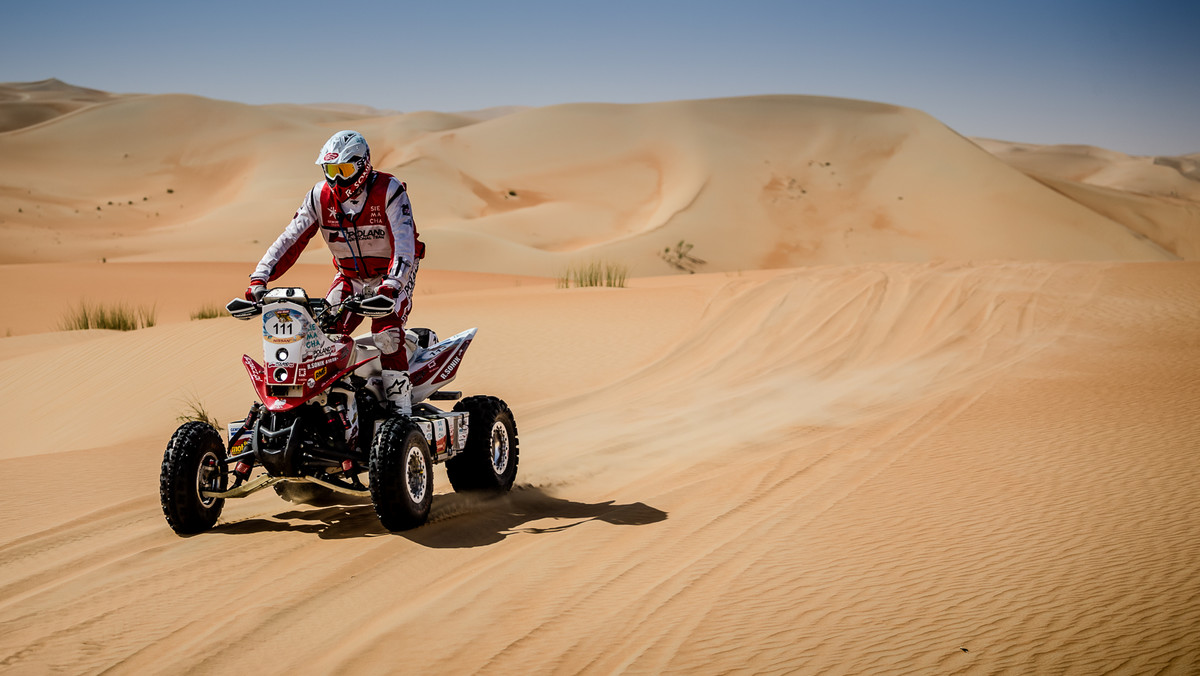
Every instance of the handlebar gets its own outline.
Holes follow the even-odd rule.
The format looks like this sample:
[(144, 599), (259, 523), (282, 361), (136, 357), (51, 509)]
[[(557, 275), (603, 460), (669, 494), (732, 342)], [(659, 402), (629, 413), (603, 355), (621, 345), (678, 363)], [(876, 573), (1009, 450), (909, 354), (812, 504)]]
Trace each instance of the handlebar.
[[(308, 300), (309, 310), (323, 327), (331, 324), (344, 311), (350, 312), (371, 318), (387, 316), (395, 311), (395, 300), (378, 294), (365, 298), (359, 293), (337, 304), (330, 304), (323, 298)], [(263, 306), (261, 302), (239, 298), (235, 298), (224, 306), (233, 317), (244, 320), (248, 320), (262, 313)]]

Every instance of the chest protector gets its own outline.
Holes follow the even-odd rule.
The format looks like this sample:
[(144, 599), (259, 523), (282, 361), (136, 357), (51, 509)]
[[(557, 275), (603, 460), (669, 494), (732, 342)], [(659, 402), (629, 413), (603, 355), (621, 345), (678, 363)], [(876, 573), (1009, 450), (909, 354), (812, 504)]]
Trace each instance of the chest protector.
[[(320, 195), (321, 222), (320, 230), (333, 257), (335, 265), (345, 278), (364, 279), (379, 277), (390, 273), (397, 244), (396, 237), (412, 239), (408, 242), (399, 242), (400, 251), (411, 251), (417, 259), (424, 258), (424, 245), (420, 241), (408, 207), (404, 209), (404, 223), (390, 223), (387, 213), (387, 193), (392, 175), (376, 171), (374, 176), (368, 181), (363, 209), (355, 216), (343, 213), (328, 185), (322, 187)], [(393, 199), (400, 199), (405, 187), (401, 182), (401, 191)]]

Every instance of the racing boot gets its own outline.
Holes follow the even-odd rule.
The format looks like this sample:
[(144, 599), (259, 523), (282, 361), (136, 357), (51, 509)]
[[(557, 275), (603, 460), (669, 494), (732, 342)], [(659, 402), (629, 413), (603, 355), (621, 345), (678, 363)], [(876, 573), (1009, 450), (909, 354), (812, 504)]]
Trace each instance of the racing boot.
[(382, 370), (383, 387), (389, 409), (394, 415), (412, 416), (412, 401), (411, 397), (412, 389), (408, 371)]

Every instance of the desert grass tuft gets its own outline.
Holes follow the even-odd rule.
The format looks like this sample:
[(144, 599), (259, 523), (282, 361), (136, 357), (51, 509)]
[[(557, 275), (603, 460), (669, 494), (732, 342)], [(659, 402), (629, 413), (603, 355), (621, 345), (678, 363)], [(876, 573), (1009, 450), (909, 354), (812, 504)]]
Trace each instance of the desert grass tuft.
[(628, 266), (602, 261), (594, 261), (579, 265), (572, 265), (556, 277), (556, 288), (583, 287), (598, 287), (603, 286), (619, 288), (624, 288), (628, 273)]
[(190, 316), (192, 320), (198, 320), (215, 318), (219, 318), (227, 315), (224, 307), (216, 303), (207, 303), (196, 311), (192, 312)]
[(626, 279), (628, 274), (628, 268), (623, 265), (610, 265), (606, 264), (604, 268), (605, 286), (617, 288), (624, 288)]
[(94, 304), (82, 300), (79, 305), (68, 309), (67, 313), (60, 319), (59, 326), (60, 330), (78, 330), (99, 329), (127, 331), (150, 327), (156, 325), (156, 310), (154, 306), (140, 306), (133, 308), (124, 303), (118, 303), (114, 305)]
[(211, 416), (197, 396), (190, 394), (184, 402), (185, 410), (176, 419), (181, 423), (196, 421), (206, 423), (220, 430), (220, 423), (212, 416)]

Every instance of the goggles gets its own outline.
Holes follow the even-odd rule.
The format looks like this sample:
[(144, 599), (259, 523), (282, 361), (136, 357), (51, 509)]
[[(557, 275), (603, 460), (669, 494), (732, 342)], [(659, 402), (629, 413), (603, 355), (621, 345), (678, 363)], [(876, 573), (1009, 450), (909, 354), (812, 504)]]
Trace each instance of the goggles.
[(326, 175), (331, 181), (340, 177), (350, 179), (358, 172), (359, 168), (357, 161), (348, 163), (324, 164), (323, 167)]

